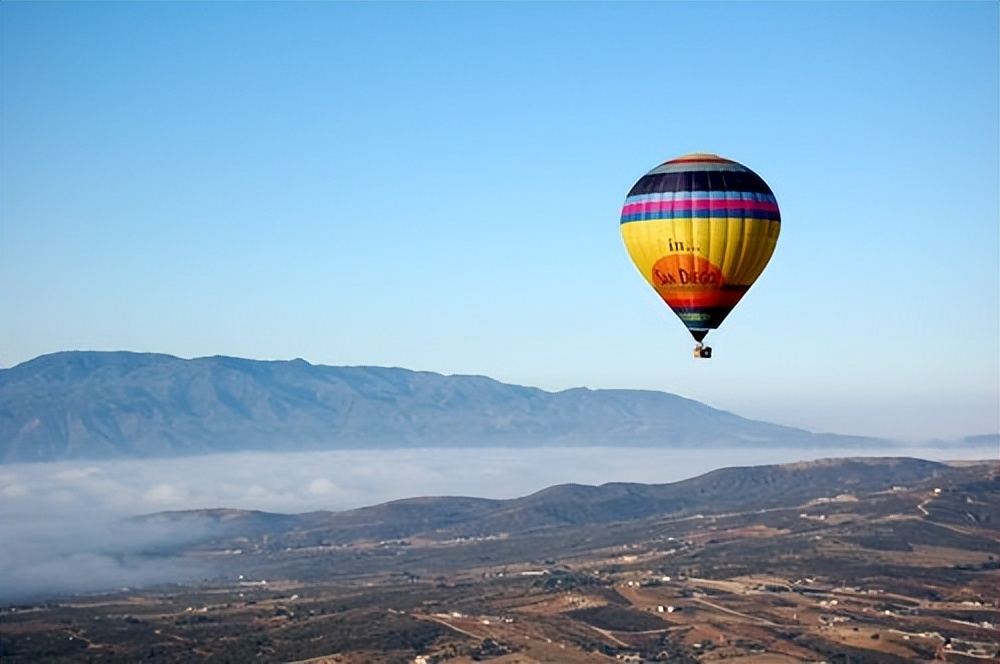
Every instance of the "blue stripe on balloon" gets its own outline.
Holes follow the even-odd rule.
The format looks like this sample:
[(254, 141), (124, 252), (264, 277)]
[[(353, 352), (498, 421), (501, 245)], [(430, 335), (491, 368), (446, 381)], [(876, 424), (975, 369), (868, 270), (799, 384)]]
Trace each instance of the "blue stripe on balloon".
[(744, 200), (777, 203), (776, 198), (773, 194), (754, 192), (724, 191), (681, 191), (677, 192), (658, 192), (629, 196), (624, 204), (671, 200), (733, 200), (737, 201)]

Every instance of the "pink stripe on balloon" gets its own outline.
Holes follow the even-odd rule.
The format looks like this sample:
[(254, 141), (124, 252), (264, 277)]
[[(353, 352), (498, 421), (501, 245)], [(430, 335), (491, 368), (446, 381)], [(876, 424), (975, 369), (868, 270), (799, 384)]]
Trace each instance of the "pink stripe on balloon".
[(623, 206), (622, 215), (651, 212), (668, 211), (732, 209), (761, 210), (779, 212), (776, 202), (729, 199), (717, 200), (693, 200), (677, 199), (679, 200), (652, 201), (629, 203)]

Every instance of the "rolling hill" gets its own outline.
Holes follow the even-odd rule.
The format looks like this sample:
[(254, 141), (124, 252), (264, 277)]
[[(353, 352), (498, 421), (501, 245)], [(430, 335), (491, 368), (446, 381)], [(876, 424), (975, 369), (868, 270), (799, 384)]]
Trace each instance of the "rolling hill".
[[(527, 534), (553, 528), (584, 528), (666, 516), (677, 518), (735, 513), (761, 513), (769, 510), (793, 507), (840, 494), (864, 495), (887, 491), (894, 487), (921, 485), (930, 481), (964, 483), (967, 477), (979, 478), (984, 471), (977, 465), (967, 470), (936, 462), (909, 458), (844, 458), (801, 463), (724, 468), (694, 478), (666, 484), (610, 483), (599, 486), (572, 484), (556, 485), (521, 498), (502, 500), (465, 497), (423, 497), (404, 499), (341, 512), (316, 512), (294, 515), (223, 509), (158, 513), (140, 519), (208, 519), (214, 523), (212, 530), (226, 536), (258, 537), (267, 534), (278, 549), (286, 545), (285, 540), (307, 539), (341, 545), (361, 541), (382, 541), (413, 537), (441, 540)], [(972, 488), (988, 492), (995, 489), (990, 481)]]

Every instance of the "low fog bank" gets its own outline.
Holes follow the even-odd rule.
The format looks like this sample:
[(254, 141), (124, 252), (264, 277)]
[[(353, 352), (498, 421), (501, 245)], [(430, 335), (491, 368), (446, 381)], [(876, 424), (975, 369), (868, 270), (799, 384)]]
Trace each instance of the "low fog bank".
[[(151, 521), (128, 521), (128, 517), (161, 511), (226, 507), (292, 513), (319, 510), (344, 510), (407, 497), (441, 495), (504, 498), (521, 497), (555, 484), (572, 483), (597, 485), (609, 482), (667, 483), (693, 477), (718, 468), (792, 462), (830, 457), (861, 456), (856, 450), (653, 450), (646, 448), (584, 448), (496, 449), (435, 449), (325, 452), (288, 454), (244, 453), (146, 461), (70, 462), (0, 465), (0, 602), (20, 602), (53, 595), (98, 591), (212, 577), (214, 570), (184, 559), (168, 557), (174, 546), (196, 542), (212, 534), (207, 523), (202, 527)], [(867, 450), (863, 456), (910, 456), (932, 460), (997, 458), (996, 449), (895, 448)]]
[(186, 521), (183, 528), (173, 525), (130, 521), (99, 513), (85, 515), (55, 512), (51, 514), (12, 517), (7, 509), (2, 509), (0, 552), (0, 603), (26, 602), (71, 594), (104, 592), (163, 583), (185, 582), (217, 577), (215, 568), (205, 562), (170, 556), (177, 547), (195, 543), (210, 536), (209, 523), (200, 524), (194, 519)]

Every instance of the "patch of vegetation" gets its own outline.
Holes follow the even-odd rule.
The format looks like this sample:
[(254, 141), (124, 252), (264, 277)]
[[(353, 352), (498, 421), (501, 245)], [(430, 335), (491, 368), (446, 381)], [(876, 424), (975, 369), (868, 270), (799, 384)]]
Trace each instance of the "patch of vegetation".
[(573, 610), (565, 614), (598, 628), (614, 631), (635, 632), (659, 629), (665, 629), (670, 624), (645, 611), (610, 605)]

